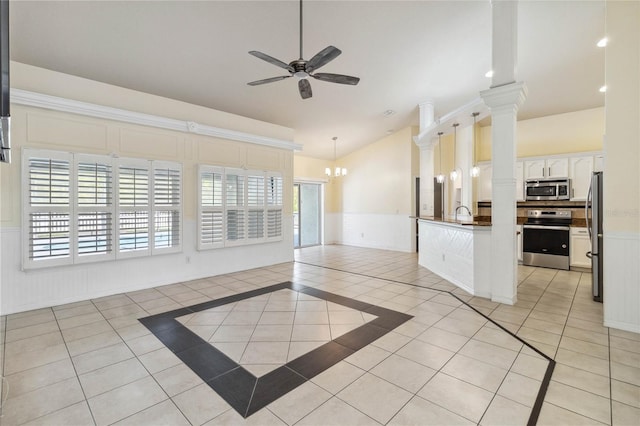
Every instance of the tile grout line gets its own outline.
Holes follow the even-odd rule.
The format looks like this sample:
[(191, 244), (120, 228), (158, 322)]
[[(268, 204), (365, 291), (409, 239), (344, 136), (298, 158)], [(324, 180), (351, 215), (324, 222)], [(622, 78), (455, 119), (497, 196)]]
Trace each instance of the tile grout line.
[[(88, 399), (83, 385), (79, 377), (79, 375), (70, 352), (68, 346), (66, 339), (65, 339), (57, 317), (52, 308), (52, 312), (59, 330), (60, 334), (65, 346), (65, 350), (66, 350), (75, 375), (75, 378), (81, 390), (88, 410), (91, 415), (94, 425), (98, 424), (97, 423), (94, 414), (88, 402)], [(93, 303), (93, 301), (91, 301), (92, 304), (104, 319), (107, 321), (102, 313)], [(62, 407), (54, 411), (58, 411), (67, 407)]]
[[(540, 411), (555, 365), (555, 361), (521, 338), (508, 330), (500, 324), (488, 317), (453, 293), (449, 291), (437, 289), (432, 289), (434, 290), (449, 294), (501, 329), (527, 346), (545, 358), (549, 363), (546, 370), (545, 377), (540, 387), (536, 401), (529, 418), (528, 425), (535, 425), (540, 413)], [(351, 273), (351, 272), (339, 270), (334, 268), (315, 265), (295, 260), (295, 262), (328, 269), (337, 270), (341, 272)], [(416, 287), (425, 288), (424, 287), (409, 283), (405, 283), (395, 280), (384, 279), (385, 280)], [(360, 275), (375, 278), (364, 274), (358, 274)], [(550, 285), (551, 281), (549, 283), (545, 289)]]
[[(103, 317), (107, 323), (111, 326), (112, 330), (118, 335), (122, 342), (133, 355), (131, 359), (135, 358), (146, 371), (156, 384), (167, 397), (166, 399), (136, 412), (115, 421), (117, 422), (135, 415), (153, 406), (160, 404), (168, 399), (177, 409), (183, 416), (188, 421), (187, 417), (168, 394), (166, 391), (160, 384), (152, 373), (148, 369), (140, 360), (138, 356), (133, 349), (129, 346), (128, 342), (124, 339), (120, 335), (117, 330), (102, 313), (102, 311), (97, 307), (92, 299), (90, 299), (91, 302), (98, 311)], [(110, 392), (116, 389), (121, 388), (129, 384), (130, 384), (143, 379), (138, 379), (131, 382), (123, 384), (100, 394), (101, 395), (105, 393)], [(88, 408), (91, 414), (95, 424), (97, 425), (94, 415), (93, 411), (88, 403), (88, 399), (85, 393), (85, 399)], [(142, 308), (138, 303), (125, 294), (125, 296), (144, 311), (148, 315), (150, 314), (146, 309)], [(78, 375), (76, 370), (76, 375), (84, 393), (84, 389)], [(115, 363), (101, 368), (109, 367), (118, 363)], [(100, 369), (95, 369), (95, 371)], [(74, 369), (75, 371), (75, 364)]]

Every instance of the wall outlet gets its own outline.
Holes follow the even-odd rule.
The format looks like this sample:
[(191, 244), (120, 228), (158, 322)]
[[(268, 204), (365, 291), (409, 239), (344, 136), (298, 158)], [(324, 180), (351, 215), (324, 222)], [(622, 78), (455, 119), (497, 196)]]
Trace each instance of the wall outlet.
[(190, 256), (186, 256), (185, 260), (186, 262), (186, 264), (190, 264), (191, 262)]
[(361, 233), (361, 238), (364, 238), (364, 233)]
[(445, 255), (443, 252), (442, 256), (442, 260), (444, 263), (445, 259)]

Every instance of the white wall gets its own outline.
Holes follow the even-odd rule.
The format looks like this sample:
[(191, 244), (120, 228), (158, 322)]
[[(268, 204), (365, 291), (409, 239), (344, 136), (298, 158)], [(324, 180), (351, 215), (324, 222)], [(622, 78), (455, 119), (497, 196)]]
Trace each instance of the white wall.
[[(293, 154), (291, 150), (174, 131), (34, 107), (13, 104), (12, 109), (12, 141), (13, 163), (0, 167), (2, 202), (0, 209), (0, 251), (3, 255), (0, 276), (0, 313), (4, 314), (81, 300), (289, 261), (293, 260), (292, 210)], [(183, 164), (183, 252), (142, 258), (23, 271), (21, 263), (21, 149), (26, 147), (98, 154), (113, 154), (118, 156), (176, 161)], [(204, 251), (196, 251), (197, 164), (206, 164), (282, 172), (284, 185), (283, 240), (279, 242)], [(56, 96), (64, 95), (64, 91), (54, 83), (63, 81), (69, 92), (82, 101), (101, 99), (101, 94), (111, 103), (115, 102), (113, 91), (123, 96), (122, 104), (130, 106), (132, 98), (146, 112), (157, 109), (188, 119), (191, 113), (206, 121), (202, 108), (44, 70), (12, 63), (13, 88), (24, 88), (46, 94), (51, 87), (56, 87)], [(270, 138), (292, 137), (293, 131), (246, 118), (247, 129)], [(233, 116), (231, 122), (241, 132), (243, 117)], [(226, 113), (210, 110), (210, 118), (228, 117)], [(211, 126), (222, 123), (204, 121)]]
[(419, 151), (412, 138), (417, 132), (417, 128), (408, 127), (337, 160), (337, 165), (348, 168), (348, 176), (332, 179), (330, 185), (334, 186), (332, 192), (334, 199), (332, 204), (341, 214), (340, 218), (341, 224), (332, 224), (333, 229), (341, 230), (339, 243), (349, 245), (412, 252), (416, 250), (416, 237), (417, 227), (415, 217), (415, 177), (419, 176)]

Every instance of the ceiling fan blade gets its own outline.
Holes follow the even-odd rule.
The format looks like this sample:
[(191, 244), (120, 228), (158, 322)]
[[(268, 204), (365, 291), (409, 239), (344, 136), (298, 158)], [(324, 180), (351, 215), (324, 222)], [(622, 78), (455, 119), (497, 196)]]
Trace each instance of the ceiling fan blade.
[(290, 72), (294, 72), (294, 69), (288, 64), (264, 53), (257, 51), (249, 51), (248, 53), (256, 57), (286, 70)]
[(325, 65), (334, 59), (342, 53), (339, 49), (333, 46), (329, 46), (324, 49), (311, 58), (307, 63), (306, 68), (306, 72), (310, 73), (319, 68)]
[(357, 77), (350, 76), (338, 74), (324, 73), (318, 73), (310, 76), (316, 79), (323, 81), (342, 84), (353, 85), (357, 85), (360, 79)]
[(308, 80), (306, 79), (300, 79), (298, 84), (299, 88), (299, 91), (302, 98), (303, 99), (311, 98), (312, 96), (312, 91), (311, 86)]
[(248, 85), (253, 86), (279, 81), (283, 79), (289, 78), (292, 76), (277, 76), (279, 77), (274, 77), (260, 80), (247, 83)]

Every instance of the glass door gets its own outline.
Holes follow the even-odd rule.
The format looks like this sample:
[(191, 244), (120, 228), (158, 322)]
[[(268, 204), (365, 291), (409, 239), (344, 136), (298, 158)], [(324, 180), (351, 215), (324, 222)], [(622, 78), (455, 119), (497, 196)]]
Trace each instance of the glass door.
[(297, 183), (294, 186), (294, 204), (293, 208), (294, 216), (294, 247), (305, 247), (321, 244), (321, 184)]

